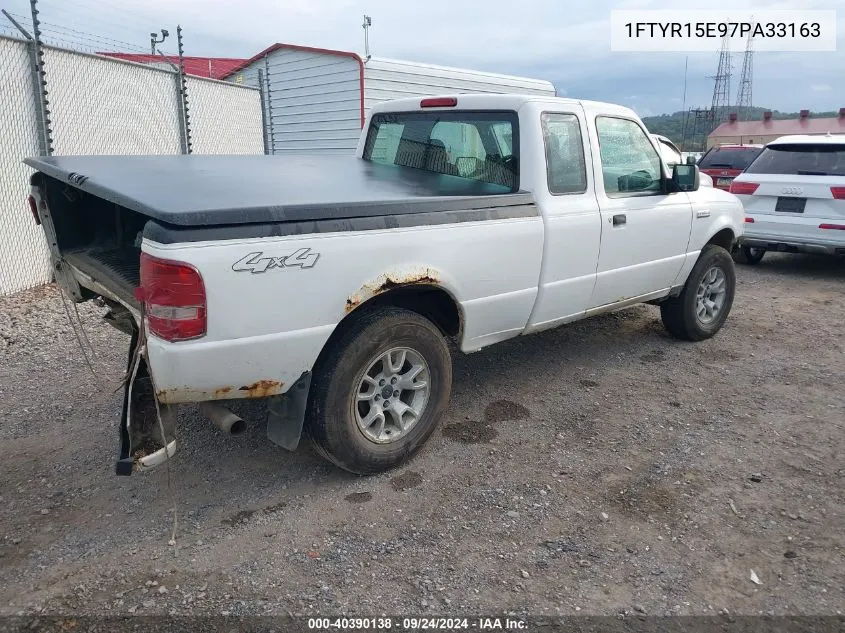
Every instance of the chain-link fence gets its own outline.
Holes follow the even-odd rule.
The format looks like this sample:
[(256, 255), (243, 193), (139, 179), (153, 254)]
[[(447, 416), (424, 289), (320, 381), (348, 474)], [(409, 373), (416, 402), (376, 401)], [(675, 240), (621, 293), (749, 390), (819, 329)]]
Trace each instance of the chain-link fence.
[[(51, 269), (42, 230), (36, 226), (26, 204), (30, 169), (21, 164), (24, 158), (46, 152), (61, 155), (98, 154), (102, 155), (199, 153), (206, 154), (263, 154), (264, 146), (260, 92), (254, 88), (189, 76), (183, 81), (177, 69), (134, 63), (94, 54), (41, 45), (46, 103), (42, 104), (36, 42), (0, 35), (0, 199), (0, 294), (8, 294), (51, 281)], [(50, 127), (51, 148), (45, 148), (45, 121)]]
[(0, 138), (0, 294), (6, 294), (50, 281), (51, 270), (44, 232), (34, 222), (26, 204), (31, 170), (22, 163), (22, 158), (39, 154), (36, 102), (33, 95), (30, 51), (26, 43), (0, 36)]
[(264, 152), (263, 125), (261, 109), (260, 94), (257, 89), (244, 90), (242, 86), (188, 75), (187, 80), (187, 89), (190, 119), (192, 154), (255, 154)]

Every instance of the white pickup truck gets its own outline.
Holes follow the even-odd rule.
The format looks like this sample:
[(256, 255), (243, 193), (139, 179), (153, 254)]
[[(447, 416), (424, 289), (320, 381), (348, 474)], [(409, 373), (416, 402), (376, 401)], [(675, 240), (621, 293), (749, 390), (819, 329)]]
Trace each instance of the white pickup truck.
[(132, 336), (117, 473), (126, 474), (158, 464), (175, 451), (175, 405), (196, 401), (221, 428), (235, 429), (244, 423), (219, 403), (228, 399), (268, 398), (268, 438), (293, 451), (304, 429), (320, 453), (339, 466), (355, 473), (373, 473), (394, 467), (414, 454), (434, 431), (448, 406), (452, 377), (449, 338), (464, 352), (642, 302), (659, 305), (663, 324), (676, 338), (701, 341), (720, 330), (734, 302), (735, 274), (730, 251), (743, 230), (743, 209), (735, 195), (699, 186), (698, 166), (677, 164), (669, 171), (644, 125), (631, 110), (616, 105), (559, 98), (510, 95), (461, 95), (393, 101), (376, 106), (368, 116), (355, 156), (246, 156), (44, 157), (25, 160), (34, 169), (30, 205), (50, 244), (57, 282), (78, 302), (100, 297), (111, 309), (106, 319)]

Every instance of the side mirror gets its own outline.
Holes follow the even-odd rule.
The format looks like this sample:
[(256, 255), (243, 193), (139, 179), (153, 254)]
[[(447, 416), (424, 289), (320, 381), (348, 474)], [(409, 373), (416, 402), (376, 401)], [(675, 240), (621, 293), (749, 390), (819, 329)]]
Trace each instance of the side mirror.
[(697, 160), (696, 160), (695, 156), (687, 156), (686, 160), (686, 164), (689, 165), (693, 165), (697, 164)]
[(698, 166), (694, 164), (688, 165), (673, 165), (672, 180), (676, 191), (690, 192), (698, 190), (700, 185), (700, 174)]

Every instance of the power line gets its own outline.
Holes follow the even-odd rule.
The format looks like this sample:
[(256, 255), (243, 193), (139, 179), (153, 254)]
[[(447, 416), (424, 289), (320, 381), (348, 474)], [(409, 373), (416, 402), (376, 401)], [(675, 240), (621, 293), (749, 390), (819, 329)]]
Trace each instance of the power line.
[[(81, 47), (93, 49), (97, 52), (112, 52), (111, 50), (143, 53), (150, 54), (147, 49), (134, 43), (127, 42), (50, 22), (40, 22), (41, 29), (44, 33), (44, 39), (65, 44), (69, 44), (73, 47)], [(25, 24), (28, 22), (27, 17), (9, 12), (11, 16)]]
[[(55, 5), (41, 0), (41, 15), (54, 25), (58, 23), (83, 23), (92, 26), (102, 32), (114, 32), (117, 26), (130, 24), (138, 27), (139, 37), (139, 42), (135, 43), (122, 42), (122, 47), (127, 47), (148, 53), (149, 49), (147, 45), (149, 31), (153, 28), (157, 29), (161, 26), (153, 16), (116, 8), (107, 4), (100, 4), (96, 7), (79, 0), (74, 0), (71, 8), (66, 5)], [(80, 7), (88, 9), (80, 12)], [(122, 31), (126, 31), (127, 27), (123, 26)]]

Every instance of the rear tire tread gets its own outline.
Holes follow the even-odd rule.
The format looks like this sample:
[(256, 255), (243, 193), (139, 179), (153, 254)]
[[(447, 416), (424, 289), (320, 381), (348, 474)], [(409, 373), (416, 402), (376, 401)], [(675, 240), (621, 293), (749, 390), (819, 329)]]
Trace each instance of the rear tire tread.
[[(305, 427), (317, 453), (340, 468), (358, 474), (374, 474), (399, 466), (418, 451), (438, 426), (449, 400), (452, 379), (451, 358), (446, 340), (434, 324), (416, 312), (391, 306), (385, 306), (359, 312), (349, 317), (336, 339), (332, 340), (315, 367)], [(389, 444), (376, 444), (366, 439), (357, 426), (357, 422), (348, 407), (350, 390), (355, 388), (354, 377), (374, 354), (401, 342), (412, 344), (426, 359), (430, 368), (431, 394), (423, 414), (406, 436)]]

